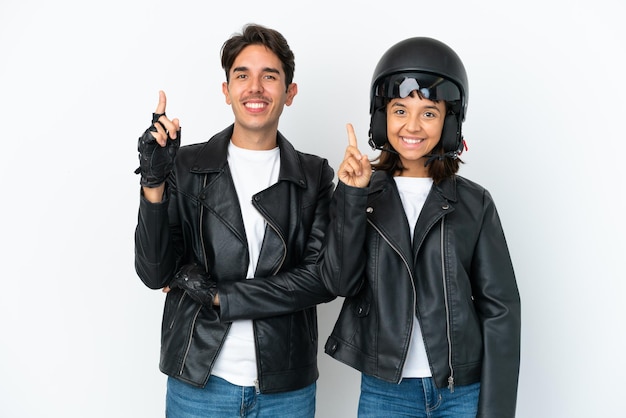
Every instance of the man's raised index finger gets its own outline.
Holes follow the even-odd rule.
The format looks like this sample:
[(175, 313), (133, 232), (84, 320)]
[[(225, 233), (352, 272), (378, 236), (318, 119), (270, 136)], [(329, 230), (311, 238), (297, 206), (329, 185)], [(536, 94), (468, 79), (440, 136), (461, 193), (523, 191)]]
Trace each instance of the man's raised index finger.
[(156, 109), (155, 113), (158, 114), (164, 114), (166, 109), (166, 96), (164, 92), (165, 91), (160, 90), (159, 93), (159, 102)]

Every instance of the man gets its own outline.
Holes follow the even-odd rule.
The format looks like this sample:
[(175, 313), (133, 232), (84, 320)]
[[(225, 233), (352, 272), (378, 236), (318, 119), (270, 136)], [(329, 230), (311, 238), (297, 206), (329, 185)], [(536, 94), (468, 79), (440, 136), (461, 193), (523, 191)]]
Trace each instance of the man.
[(315, 383), (318, 377), (316, 305), (334, 299), (324, 288), (315, 265), (328, 221), (328, 208), (333, 188), (333, 172), (325, 159), (296, 151), (278, 130), (279, 119), (285, 105), (292, 105), (298, 87), (293, 81), (294, 55), (283, 36), (277, 31), (257, 25), (248, 25), (223, 44), (221, 57), (227, 80), (221, 85), (226, 102), (234, 112), (234, 123), (204, 143), (179, 147), (181, 132), (179, 120), (166, 117), (166, 95), (161, 90), (152, 125), (138, 140), (142, 193), (135, 239), (136, 271), (146, 286), (167, 292), (163, 317), (160, 370), (168, 376), (166, 407), (168, 417), (224, 416), (313, 417), (315, 410)]

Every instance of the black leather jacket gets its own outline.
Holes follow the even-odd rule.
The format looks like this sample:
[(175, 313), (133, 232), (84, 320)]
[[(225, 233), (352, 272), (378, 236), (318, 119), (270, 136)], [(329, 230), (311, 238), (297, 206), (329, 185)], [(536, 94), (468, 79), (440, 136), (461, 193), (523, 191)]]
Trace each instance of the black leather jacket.
[(325, 346), (326, 353), (363, 373), (391, 382), (399, 382), (409, 346), (414, 316), (419, 320), (433, 378), (439, 388), (481, 381), (478, 417), (507, 418), (515, 415), (520, 349), (520, 300), (512, 265), (496, 208), (489, 192), (459, 175), (433, 186), (419, 216), (412, 244), (405, 214), (393, 177), (385, 172), (375, 172), (368, 188), (354, 188), (339, 182), (331, 204), (331, 223), (327, 232), (321, 267), (323, 278), (330, 292), (346, 298), (334, 329)]
[(227, 149), (232, 133), (232, 125), (207, 142), (181, 147), (178, 152), (174, 170), (167, 182), (167, 192), (163, 202), (154, 204), (141, 197), (135, 239), (135, 264), (138, 275), (149, 288), (158, 289), (167, 285), (182, 265), (196, 263), (207, 266), (212, 279), (217, 281), (220, 300), (219, 310), (201, 306), (176, 287), (167, 294), (163, 315), (160, 369), (163, 373), (197, 386), (205, 386), (232, 320), (253, 319), (257, 355), (258, 389), (265, 393), (280, 392), (304, 387), (316, 381), (318, 374), (316, 355), (318, 344), (316, 305), (333, 299), (321, 282), (316, 264), (328, 220), (328, 208), (333, 188), (333, 171), (324, 158), (297, 152), (281, 134), (277, 135), (281, 165), (278, 182), (253, 196), (253, 204), (268, 222), (254, 280), (246, 280), (249, 257), (245, 231), (237, 196), (227, 162)]

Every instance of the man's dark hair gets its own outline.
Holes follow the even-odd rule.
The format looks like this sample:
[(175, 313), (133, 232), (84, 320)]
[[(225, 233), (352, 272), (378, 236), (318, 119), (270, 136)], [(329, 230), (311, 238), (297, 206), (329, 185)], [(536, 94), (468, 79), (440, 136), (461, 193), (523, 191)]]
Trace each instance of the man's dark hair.
[(295, 69), (295, 62), (294, 55), (283, 35), (277, 31), (257, 24), (246, 24), (241, 33), (235, 34), (224, 43), (221, 49), (221, 62), (226, 74), (226, 80), (229, 81), (229, 72), (236, 58), (245, 47), (252, 45), (263, 45), (278, 56), (282, 64), (285, 75), (286, 88), (292, 83)]

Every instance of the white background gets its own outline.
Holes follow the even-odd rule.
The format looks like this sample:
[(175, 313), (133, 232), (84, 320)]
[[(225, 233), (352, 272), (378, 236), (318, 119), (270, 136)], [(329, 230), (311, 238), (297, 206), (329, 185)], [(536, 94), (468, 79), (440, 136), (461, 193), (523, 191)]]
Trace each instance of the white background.
[[(624, 8), (619, 0), (484, 2), (282, 1), (85, 1), (1, 0), (0, 5), (0, 180), (1, 184), (0, 417), (164, 417), (165, 376), (158, 371), (159, 337), (163, 294), (143, 287), (133, 268), (133, 237), (139, 197), (136, 140), (149, 123), (161, 88), (168, 94), (168, 115), (181, 118), (184, 144), (203, 141), (232, 122), (233, 116), (222, 95), (219, 51), (223, 42), (246, 23), (255, 22), (278, 29), (285, 35), (296, 55), (295, 80), (300, 88), (293, 105), (284, 111), (280, 129), (299, 149), (327, 157), (336, 170), (347, 142), (345, 123), (354, 123), (362, 151), (374, 156), (367, 146), (369, 82), (377, 60), (390, 45), (410, 36), (431, 36), (446, 42), (463, 57), (470, 80), (469, 107), (464, 132), (469, 147), (460, 173), (488, 188), (497, 202), (516, 270), (523, 306), (522, 357), (518, 405), (518, 417), (611, 417), (623, 414), (626, 304), (624, 300), (625, 216), (623, 164), (626, 87)], [(320, 306), (318, 417), (355, 417), (359, 374), (323, 353), (322, 348), (336, 318), (341, 300)]]

